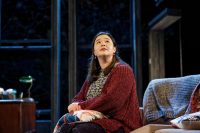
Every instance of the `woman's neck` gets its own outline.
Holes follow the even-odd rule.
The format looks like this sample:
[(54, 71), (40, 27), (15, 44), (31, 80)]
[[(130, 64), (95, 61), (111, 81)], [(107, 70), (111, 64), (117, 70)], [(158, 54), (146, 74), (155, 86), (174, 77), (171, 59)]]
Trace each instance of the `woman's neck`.
[(110, 65), (113, 59), (113, 56), (106, 57), (104, 56), (102, 57), (98, 57), (98, 59), (101, 69), (103, 70)]

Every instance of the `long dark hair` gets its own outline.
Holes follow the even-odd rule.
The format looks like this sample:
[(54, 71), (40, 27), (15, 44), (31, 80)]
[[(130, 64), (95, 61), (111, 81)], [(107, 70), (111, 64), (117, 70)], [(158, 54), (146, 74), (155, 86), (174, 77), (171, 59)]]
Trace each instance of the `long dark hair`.
[(119, 62), (121, 60), (119, 56), (118, 55), (117, 43), (116, 42), (113, 36), (108, 32), (102, 31), (104, 32), (101, 32), (97, 33), (93, 39), (92, 44), (92, 56), (91, 56), (89, 65), (87, 78), (90, 82), (90, 83), (97, 80), (98, 78), (99, 72), (100, 74), (101, 69), (98, 59), (95, 57), (94, 52), (94, 46), (96, 38), (101, 35), (106, 35), (110, 37), (113, 43), (114, 47), (116, 47), (116, 52), (113, 56), (113, 59), (110, 65), (104, 69), (104, 75), (107, 75), (112, 69), (116, 63), (117, 62)]

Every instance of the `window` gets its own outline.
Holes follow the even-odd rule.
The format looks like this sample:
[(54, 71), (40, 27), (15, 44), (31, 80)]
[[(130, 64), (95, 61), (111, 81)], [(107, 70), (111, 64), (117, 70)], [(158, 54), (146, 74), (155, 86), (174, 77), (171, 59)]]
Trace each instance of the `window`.
[(0, 19), (0, 67), (1, 71), (0, 78), (0, 86), (5, 89), (12, 88), (17, 90), (17, 98), (19, 98), (20, 92), (25, 91), (28, 87), (28, 85), (19, 82), (19, 78), (23, 76), (30, 75), (34, 78), (33, 85), (31, 91), (31, 97), (33, 97), (36, 102), (37, 109), (50, 109), (50, 103), (51, 63), (51, 44), (50, 40), (51, 26), (51, 4), (49, 0), (42, 0), (38, 1), (34, 0), (1, 0)]

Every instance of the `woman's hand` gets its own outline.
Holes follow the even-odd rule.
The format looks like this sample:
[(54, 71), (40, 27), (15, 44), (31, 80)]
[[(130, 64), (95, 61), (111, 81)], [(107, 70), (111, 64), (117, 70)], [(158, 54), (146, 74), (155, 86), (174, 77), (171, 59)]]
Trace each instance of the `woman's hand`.
[(79, 103), (71, 103), (68, 107), (68, 112), (74, 112), (80, 110), (81, 110), (81, 106), (79, 105), (77, 104)]
[(80, 111), (75, 111), (73, 114), (77, 116), (80, 120), (81, 121), (87, 122), (92, 121), (96, 119), (108, 118), (106, 116), (100, 112), (93, 110), (78, 110)]

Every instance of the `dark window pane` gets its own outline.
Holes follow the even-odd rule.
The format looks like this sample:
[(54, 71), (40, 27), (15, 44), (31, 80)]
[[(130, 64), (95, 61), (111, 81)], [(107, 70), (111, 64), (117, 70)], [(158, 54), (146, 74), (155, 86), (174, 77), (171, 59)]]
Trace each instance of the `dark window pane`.
[(0, 68), (1, 72), (0, 77), (0, 86), (4, 88), (4, 89), (13, 88), (17, 90), (17, 98), (19, 98), (19, 96), (20, 92), (25, 91), (29, 86), (29, 84), (26, 84), (19, 82), (19, 78), (23, 76), (30, 75), (34, 78), (33, 83), (33, 85), (31, 89), (31, 97), (33, 97), (37, 104), (37, 108), (50, 108), (50, 82), (51, 78), (50, 67), (51, 66), (50, 61), (51, 56), (50, 53), (50, 49), (45, 49), (41, 50), (35, 49), (7, 49), (9, 50), (4, 49), (0, 49)]
[(90, 45), (91, 42), (93, 37), (97, 32), (102, 31), (110, 31), (116, 39), (117, 43), (125, 44), (130, 43), (130, 30), (131, 32), (130, 24), (131, 20), (130, 13), (130, 1), (128, 0), (120, 1), (122, 0), (89, 0), (85, 1), (77, 1), (77, 32), (77, 41), (79, 45)]
[(29, 39), (45, 39), (50, 38), (50, 32), (51, 16), (50, 18), (51, 12), (51, 5), (50, 0), (3, 0), (2, 3), (2, 12), (1, 17), (2, 23), (1, 30), (1, 39), (4, 40), (10, 40)]

